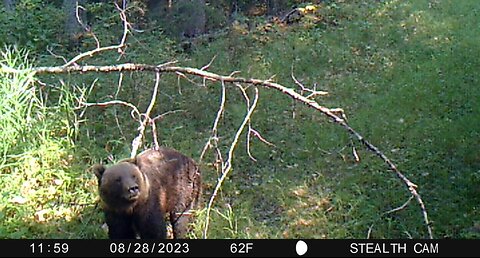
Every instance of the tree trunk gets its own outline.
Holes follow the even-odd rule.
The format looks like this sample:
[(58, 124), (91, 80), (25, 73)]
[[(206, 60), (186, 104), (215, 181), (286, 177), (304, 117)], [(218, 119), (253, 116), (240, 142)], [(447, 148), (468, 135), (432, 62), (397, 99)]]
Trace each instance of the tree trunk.
[(4, 0), (4, 2), (5, 8), (7, 12), (13, 12), (15, 9), (15, 0)]
[(78, 9), (78, 18), (77, 17), (77, 5), (83, 5), (85, 0), (63, 0), (63, 8), (66, 15), (65, 27), (64, 28), (65, 32), (68, 37), (69, 41), (69, 47), (71, 48), (79, 45), (81, 40), (82, 34), (82, 27), (78, 20), (79, 17), (82, 22), (86, 22), (85, 19), (85, 13), (82, 9)]
[(181, 18), (181, 24), (180, 25), (182, 36), (189, 37), (195, 37), (205, 33), (206, 29), (206, 17), (205, 6), (206, 8), (205, 0), (179, 0), (177, 6), (178, 4), (178, 14)]

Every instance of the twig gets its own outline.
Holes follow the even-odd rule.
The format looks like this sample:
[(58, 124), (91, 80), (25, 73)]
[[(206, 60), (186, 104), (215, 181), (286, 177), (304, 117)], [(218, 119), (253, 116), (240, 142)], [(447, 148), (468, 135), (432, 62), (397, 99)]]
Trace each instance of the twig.
[[(123, 80), (123, 73), (120, 73), (119, 76), (117, 91), (115, 92), (114, 99), (118, 99), (118, 95), (121, 89), (122, 84)], [(122, 129), (121, 130), (120, 122), (119, 122), (117, 109), (114, 109), (114, 113), (115, 121), (119, 130), (120, 133), (124, 138), (125, 136)]]
[(152, 132), (154, 144), (154, 148), (155, 150), (159, 150), (160, 146), (158, 142), (156, 127), (156, 121), (162, 119), (167, 115), (179, 112), (183, 112), (186, 110), (175, 110), (171, 111), (168, 111), (162, 114), (157, 116), (154, 118), (150, 119), (150, 124), (152, 128)]
[(248, 129), (246, 143), (246, 150), (248, 155), (251, 160), (256, 162), (257, 161), (256, 157), (255, 159), (251, 153), (250, 148), (251, 136), (250, 132), (252, 129), (250, 120), (248, 124)]
[[(76, 15), (77, 21), (87, 33), (88, 31), (94, 39), (96, 43), (98, 49), (100, 46), (100, 42), (98, 38), (95, 33), (94, 34), (90, 27), (87, 26), (83, 23), (81, 18), (80, 17), (79, 11), (80, 9), (84, 11), (85, 13), (86, 9), (85, 8), (79, 5), (78, 6), (78, 2), (76, 2)], [(67, 63), (66, 59), (65, 62), (66, 63)]]
[(404, 232), (408, 237), (409, 239), (413, 239), (412, 235), (407, 231), (404, 231)]
[[(211, 65), (216, 58), (216, 55), (215, 55), (208, 64), (202, 67), (201, 70), (207, 70)], [(203, 86), (206, 87), (206, 79), (207, 78), (203, 77)]]
[(181, 84), (181, 80), (180, 76), (177, 76), (177, 81), (178, 91), (179, 95), (182, 95)]
[(320, 95), (324, 96), (329, 94), (328, 92), (324, 91), (317, 91), (315, 88), (312, 90), (308, 88), (307, 88), (300, 82), (296, 79), (293, 73), (293, 68), (292, 66), (292, 71), (291, 76), (295, 84), (301, 88), (302, 96), (304, 91), (311, 93), (305, 98), (310, 98), (314, 97), (318, 95)]
[[(139, 128), (138, 127), (139, 133), (134, 139), (132, 142), (132, 149), (130, 158), (134, 158), (136, 155), (139, 147), (141, 146), (144, 133), (147, 124), (151, 123), (151, 121), (150, 114), (154, 106), (157, 97), (158, 89), (160, 78), (160, 73), (156, 73), (156, 79), (154, 89), (152, 95), (152, 97), (148, 107), (147, 108), (146, 112), (143, 114), (144, 118)], [(154, 146), (157, 148), (158, 150), (158, 146)]]
[(179, 112), (187, 112), (184, 110), (170, 110), (172, 111), (168, 111), (153, 118), (150, 120), (154, 121), (163, 119), (165, 116)]
[(402, 210), (407, 206), (414, 197), (413, 194), (404, 204), (398, 207), (384, 213), (382, 214), (385, 215), (395, 212)]
[(252, 128), (250, 128), (249, 132), (259, 139), (259, 140), (268, 145), (271, 146), (275, 147), (275, 144), (272, 143), (268, 141), (263, 137), (261, 135), (259, 132)]
[(174, 61), (169, 61), (165, 63), (158, 65), (157, 66), (157, 67), (161, 67), (170, 66), (174, 64), (178, 63), (178, 60), (172, 60)]
[[(184, 74), (181, 72), (176, 72), (176, 74), (177, 74), (179, 78), (183, 78), (194, 85), (198, 85), (198, 83), (189, 78)], [(204, 81), (203, 84), (205, 87), (205, 80), (202, 81)], [(179, 91), (181, 91), (180, 89)]]
[(240, 71), (234, 71), (230, 73), (229, 76), (232, 77), (235, 75), (240, 73)]
[(203, 66), (200, 70), (207, 70), (211, 65), (216, 58), (217, 56), (216, 54), (207, 65)]
[(121, 56), (123, 56), (126, 45), (127, 36), (130, 31), (129, 32), (129, 27), (133, 29), (133, 28), (129, 22), (128, 22), (126, 14), (127, 5), (127, 1), (123, 0), (122, 3), (122, 8), (119, 7), (117, 3), (115, 3), (115, 5), (118, 11), (119, 11), (120, 17), (123, 23), (123, 27), (124, 29), (123, 33), (122, 38), (119, 45), (120, 46), (117, 50), (120, 54), (116, 61), (120, 61)]
[[(256, 162), (257, 161), (253, 156), (251, 153), (250, 148), (250, 140), (251, 136), (250, 131), (252, 129), (251, 125), (251, 121), (249, 118), (248, 125), (248, 131), (246, 135), (247, 139), (246, 140), (246, 150), (248, 155), (250, 159)], [(250, 108), (250, 100), (244, 88), (240, 84), (236, 83), (234, 84), (240, 89), (243, 96), (245, 100), (246, 105), (248, 111)], [(258, 91), (257, 92), (258, 94)]]
[[(252, 134), (258, 138), (263, 142), (270, 146), (274, 146), (274, 145), (263, 138), (251, 125), (251, 118), (248, 122), (248, 131), (246, 135), (246, 150), (248, 155), (251, 160), (256, 161), (258, 160), (252, 156), (250, 149), (251, 137)], [(246, 94), (246, 89), (243, 88), (241, 84), (235, 83), (236, 86), (240, 89), (243, 96), (245, 100), (247, 106), (247, 110), (249, 110), (251, 106), (250, 105), (250, 97), (249, 99), (247, 92)], [(258, 94), (258, 91), (255, 92)], [(255, 97), (258, 98), (258, 96)]]
[(154, 148), (155, 150), (159, 150), (160, 148), (160, 146), (158, 142), (156, 127), (156, 124), (154, 120), (152, 120), (151, 119), (150, 124), (152, 128), (152, 135), (154, 144)]
[(146, 116), (149, 116), (155, 104), (157, 96), (159, 83), (160, 81), (160, 73), (156, 73), (156, 77), (154, 89), (152, 96), (152, 98), (148, 107), (147, 108), (146, 113), (145, 111)]
[(94, 106), (99, 106), (103, 107), (113, 105), (122, 105), (130, 107), (134, 113), (135, 113), (140, 117), (141, 115), (137, 107), (134, 105), (130, 103), (124, 101), (116, 100), (111, 100), (113, 101), (109, 101), (100, 103), (91, 103), (81, 102), (80, 105), (83, 106), (87, 107)]
[[(92, 33), (97, 43), (97, 47), (95, 49), (85, 52), (82, 53), (76, 56), (69, 61), (61, 67), (69, 67), (84, 58), (93, 56), (94, 55), (100, 52), (117, 49), (121, 54), (123, 50), (120, 50), (126, 46), (125, 44), (127, 36), (129, 32), (128, 26), (129, 26), (125, 13), (125, 9), (121, 9), (115, 2), (115, 4), (117, 8), (120, 12), (120, 16), (124, 25), (124, 30), (122, 38), (119, 44), (117, 45), (113, 45), (105, 47), (100, 47), (100, 44), (98, 40), (94, 34)], [(77, 19), (80, 20), (80, 18), (78, 16), (78, 8), (76, 9), (77, 15)], [(80, 21), (80, 24), (84, 25)]]
[(366, 239), (370, 239), (371, 234), (374, 224), (372, 224), (369, 228), (368, 230)]
[[(199, 162), (201, 162), (207, 150), (212, 147), (212, 141), (213, 143), (213, 147), (217, 149), (218, 147), (218, 124), (222, 116), (225, 109), (226, 95), (226, 88), (224, 83), (223, 81), (221, 82), (222, 88), (220, 104), (214, 123), (211, 130), (211, 135), (208, 140), (203, 149), (199, 159)], [(218, 149), (218, 153), (222, 153), (219, 151)], [(223, 161), (222, 159), (222, 163), (223, 165)]]
[(122, 84), (123, 80), (123, 73), (120, 73), (119, 76), (117, 91), (115, 92), (114, 99), (118, 99), (118, 95), (121, 89)]
[(47, 46), (47, 52), (56, 58), (62, 59), (66, 64), (68, 62), (65, 57), (55, 54), (50, 47)]
[(258, 99), (258, 88), (255, 87), (255, 98), (246, 115), (242, 123), (238, 129), (232, 142), (229, 149), (228, 156), (227, 160), (222, 168), (222, 174), (218, 181), (207, 206), (206, 213), (206, 222), (204, 230), (204, 238), (207, 238), (207, 234), (209, 225), (210, 213), (214, 200), (218, 192), (226, 178), (232, 167), (233, 153), (237, 145), (239, 139), (252, 114), (256, 107)]

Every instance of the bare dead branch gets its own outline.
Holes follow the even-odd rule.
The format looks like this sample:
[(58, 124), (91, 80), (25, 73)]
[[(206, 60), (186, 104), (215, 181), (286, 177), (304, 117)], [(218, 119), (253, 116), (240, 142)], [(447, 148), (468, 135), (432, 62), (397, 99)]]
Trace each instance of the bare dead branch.
[(177, 81), (178, 91), (179, 95), (182, 95), (181, 86), (181, 81), (180, 76), (177, 76)]
[(305, 91), (311, 93), (306, 97), (309, 98), (316, 97), (314, 96), (320, 95), (324, 96), (329, 94), (328, 92), (324, 91), (318, 91), (315, 89), (313, 89), (313, 90), (306, 87), (300, 82), (296, 79), (293, 73), (293, 69), (291, 75), (291, 76), (296, 85), (300, 87), (302, 93)]
[(167, 115), (179, 112), (185, 112), (185, 110), (175, 110), (171, 111), (168, 111), (155, 117), (155, 118), (150, 119), (150, 124), (152, 128), (152, 133), (154, 144), (154, 149), (158, 150), (160, 147), (158, 140), (156, 128), (156, 122), (162, 119)]
[[(225, 109), (226, 95), (226, 89), (225, 85), (223, 81), (221, 81), (222, 89), (220, 104), (214, 123), (211, 130), (211, 135), (204, 147), (200, 156), (199, 161), (200, 162), (201, 162), (207, 150), (213, 147), (217, 150), (217, 153), (221, 153), (218, 149), (218, 124), (222, 116)], [(223, 159), (221, 159), (222, 165), (223, 163)]]
[[(256, 162), (258, 160), (252, 156), (250, 149), (250, 139), (251, 137), (250, 130), (252, 130), (251, 124), (251, 120), (249, 118), (248, 125), (248, 131), (246, 135), (247, 139), (246, 140), (246, 150), (248, 155), (250, 159)], [(246, 91), (240, 84), (236, 83), (234, 84), (240, 89), (243, 96), (245, 100), (247, 109), (248, 111), (250, 108), (250, 100)], [(258, 98), (258, 96), (255, 97)], [(258, 95), (258, 90), (257, 93)]]
[[(125, 44), (127, 37), (128, 33), (130, 32), (129, 27), (130, 25), (128, 21), (125, 13), (125, 9), (120, 8), (115, 2), (116, 7), (119, 11), (119, 14), (124, 25), (124, 29), (122, 39), (118, 45), (113, 45), (105, 47), (100, 47), (100, 43), (98, 39), (94, 33), (91, 33), (97, 43), (97, 47), (94, 49), (80, 54), (76, 56), (62, 66), (60, 67), (67, 67), (71, 66), (82, 59), (87, 57), (91, 57), (96, 54), (100, 52), (112, 50), (117, 50), (123, 56), (123, 50), (127, 44)], [(76, 11), (77, 19), (84, 29), (89, 30), (82, 22), (78, 14), (78, 10), (84, 7), (80, 7), (77, 5)]]
[[(160, 73), (156, 73), (156, 77), (154, 89), (152, 95), (152, 97), (148, 107), (147, 107), (146, 111), (143, 115), (143, 121), (142, 121), (140, 126), (138, 129), (139, 133), (136, 138), (132, 141), (132, 149), (130, 158), (134, 158), (137, 154), (138, 149), (142, 144), (142, 140), (144, 136), (144, 132), (148, 124), (152, 125), (151, 121), (150, 114), (155, 104), (157, 96), (159, 83), (160, 79)], [(154, 146), (157, 148), (158, 150), (158, 146)]]
[[(126, 1), (123, 1), (122, 6), (123, 7), (119, 7), (117, 3), (114, 4), (119, 12), (121, 20), (122, 20), (124, 29), (122, 38), (119, 45), (122, 46), (125, 46), (126, 41), (128, 33), (129, 33), (129, 28), (131, 28), (132, 27), (130, 23), (128, 22), (126, 14), (127, 5)], [(123, 47), (122, 48), (118, 48), (118, 52), (123, 54)]]
[(404, 204), (398, 207), (388, 211), (382, 214), (385, 215), (395, 212), (402, 210), (407, 207), (407, 206), (414, 197), (413, 194)]
[(259, 132), (252, 128), (249, 130), (251, 134), (252, 134), (256, 137), (261, 141), (266, 144), (270, 146), (274, 146), (275, 148), (275, 144), (272, 143), (268, 141), (263, 137), (261, 135)]
[[(246, 135), (246, 150), (248, 155), (251, 160), (256, 161), (258, 160), (252, 156), (250, 149), (251, 137), (253, 135), (258, 138), (263, 142), (270, 146), (274, 146), (274, 145), (266, 140), (254, 129), (253, 128), (251, 124), (251, 120), (249, 120), (248, 123), (248, 131)], [(245, 88), (240, 84), (239, 83), (235, 83), (236, 86), (240, 89), (243, 96), (245, 100), (247, 106), (247, 110), (249, 110), (251, 106), (250, 103), (250, 98), (249, 98)], [(258, 95), (258, 91), (256, 91), (257, 93)], [(258, 96), (255, 97), (258, 98)]]
[(100, 103), (88, 103), (84, 102), (80, 103), (82, 107), (83, 106), (87, 107), (94, 106), (99, 106), (104, 107), (112, 105), (122, 105), (130, 107), (134, 112), (136, 114), (137, 114), (139, 118), (141, 115), (141, 114), (136, 106), (130, 103), (124, 101), (116, 100), (111, 100), (113, 101), (109, 101)]
[(251, 123), (249, 120), (248, 127), (248, 132), (246, 138), (247, 136), (246, 143), (246, 150), (248, 155), (251, 160), (256, 162), (257, 161), (256, 157), (255, 159), (251, 153), (250, 146), (251, 139), (251, 135), (250, 131), (252, 130)]
[[(91, 92), (95, 86), (95, 85), (98, 80), (98, 78), (96, 78), (91, 84), (89, 88), (88, 92), (86, 92), (82, 90), (80, 95), (81, 96), (77, 98), (77, 102), (78, 102), (80, 106), (75, 108), (76, 109), (80, 109), (82, 105), (82, 103), (85, 103), (88, 96)], [(86, 112), (87, 106), (84, 106), (84, 108), (80, 114), (79, 116), (80, 118), (84, 116), (85, 112)], [(134, 112), (133, 110), (132, 112)]]
[[(194, 85), (198, 85), (199, 84), (188, 77), (184, 74), (180, 72), (176, 72), (176, 74), (177, 74), (179, 78), (183, 78), (189, 82)], [(205, 85), (205, 79), (203, 79), (203, 85)], [(179, 90), (180, 92), (180, 88), (179, 86)]]
[[(84, 92), (82, 92), (81, 96), (78, 100), (79, 104), (80, 102), (80, 107), (77, 107), (77, 109), (83, 107), (81, 106), (85, 107), (85, 108), (78, 117), (83, 117), (87, 107), (94, 106), (99, 106), (104, 107), (114, 105), (121, 105), (130, 107), (132, 110), (132, 117), (137, 120), (141, 117), (141, 115), (137, 107), (134, 105), (130, 103), (118, 100), (109, 101), (100, 103), (90, 103), (84, 102)], [(117, 126), (121, 134), (123, 135), (123, 132), (121, 128), (120, 123), (118, 119), (116, 111), (115, 112), (115, 120), (117, 124)], [(93, 84), (97, 81), (94, 81), (90, 90), (93, 88)]]
[(146, 116), (150, 116), (150, 114), (155, 104), (157, 96), (159, 83), (160, 81), (160, 73), (156, 73), (156, 77), (154, 89), (152, 96), (152, 98), (148, 107), (147, 108), (146, 113), (145, 111)]
[(168, 111), (157, 116), (151, 119), (153, 121), (160, 120), (164, 118), (165, 116), (176, 113), (181, 112), (187, 112), (184, 110), (170, 110), (172, 111)]
[(211, 65), (216, 58), (217, 56), (216, 54), (207, 65), (203, 66), (200, 70), (204, 71), (202, 70), (207, 70)]
[[(78, 2), (76, 2), (76, 17), (77, 21), (82, 27), (86, 32), (90, 33), (90, 34), (94, 39), (96, 43), (97, 48), (101, 47), (100, 46), (100, 42), (98, 38), (95, 33), (94, 34), (90, 27), (84, 24), (80, 16), (79, 11), (80, 9), (84, 11), (85, 13), (86, 9), (85, 8), (79, 5), (78, 6)], [(67, 61), (64, 62), (67, 63)]]
[(407, 236), (409, 239), (413, 239), (412, 235), (407, 231), (404, 231), (404, 232)]
[(331, 108), (330, 111), (340, 117), (346, 121), (348, 121), (348, 120), (344, 111), (342, 108)]
[(255, 87), (255, 98), (246, 115), (242, 123), (239, 127), (231, 144), (229, 149), (228, 156), (227, 160), (222, 168), (222, 174), (218, 181), (216, 186), (212, 194), (206, 209), (206, 222), (204, 230), (204, 238), (207, 238), (207, 234), (209, 226), (210, 212), (213, 205), (214, 200), (218, 192), (226, 178), (229, 172), (231, 171), (233, 158), (233, 154), (238, 142), (238, 140), (244, 129), (250, 119), (252, 114), (256, 107), (258, 99), (258, 88)]
[(85, 52), (79, 55), (78, 55), (65, 64), (64, 67), (68, 67), (82, 59), (86, 57), (90, 57), (100, 52), (117, 49), (124, 47), (123, 45), (114, 45), (116, 46), (98, 47), (90, 51)]
[[(123, 80), (123, 73), (119, 73), (119, 77), (117, 91), (116, 91), (114, 96), (113, 99), (118, 99), (118, 95), (121, 89)], [(122, 129), (120, 125), (120, 121), (119, 121), (117, 109), (115, 107), (114, 112), (115, 121), (117, 126), (117, 127), (119, 130), (120, 133), (124, 138), (125, 136)]]
[(66, 63), (68, 62), (65, 57), (55, 54), (51, 48), (47, 46), (47, 49), (46, 49), (48, 53), (52, 55), (53, 57), (61, 59)]
[(155, 121), (151, 120), (150, 122), (151, 122), (150, 124), (152, 128), (152, 135), (154, 144), (154, 148), (155, 150), (159, 150), (160, 148), (160, 146), (158, 142), (157, 134), (156, 125)]
[(172, 60), (174, 61), (169, 61), (162, 64), (158, 65), (159, 67), (170, 66), (179, 62), (176, 60)]
[(374, 224), (372, 224), (369, 228), (368, 230), (366, 239), (370, 239), (370, 237)]
[(234, 71), (228, 75), (231, 77), (235, 75), (240, 73), (240, 71)]
[(360, 157), (357, 152), (355, 147), (353, 145), (352, 149), (352, 153), (354, 157), (355, 162), (358, 162), (356, 163), (360, 162)]
[(123, 80), (123, 73), (120, 73), (119, 76), (117, 91), (115, 92), (114, 99), (118, 99), (118, 95), (121, 89), (122, 84)]

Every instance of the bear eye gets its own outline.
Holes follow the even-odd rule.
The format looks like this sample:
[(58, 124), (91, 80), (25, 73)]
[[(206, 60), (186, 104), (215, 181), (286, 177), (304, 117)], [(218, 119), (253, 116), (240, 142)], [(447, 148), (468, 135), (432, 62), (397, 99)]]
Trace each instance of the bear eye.
[(119, 177), (115, 179), (115, 182), (120, 183), (121, 182), (121, 178)]

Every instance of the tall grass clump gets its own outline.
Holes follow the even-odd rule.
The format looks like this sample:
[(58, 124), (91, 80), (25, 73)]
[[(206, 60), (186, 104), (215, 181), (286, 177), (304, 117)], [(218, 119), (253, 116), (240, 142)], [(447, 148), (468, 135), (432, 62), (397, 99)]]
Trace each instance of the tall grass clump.
[[(0, 239), (7, 238), (65, 238), (92, 237), (103, 233), (100, 227), (89, 226), (92, 219), (100, 219), (95, 210), (95, 183), (92, 175), (86, 172), (86, 167), (75, 154), (74, 138), (76, 117), (74, 110), (75, 104), (74, 91), (66, 84), (56, 85), (41, 83), (36, 79), (33, 72), (28, 70), (31, 66), (26, 51), (9, 48), (1, 52), (0, 65), (17, 69), (16, 73), (0, 73), (0, 130), (2, 161), (0, 168)], [(86, 219), (84, 213), (90, 214)]]
[(1, 56), (0, 65), (10, 67), (14, 67), (25, 71), (17, 73), (0, 73), (0, 137), (3, 141), (0, 141), (0, 149), (2, 156), (2, 164), (6, 163), (6, 157), (19, 142), (23, 140), (21, 135), (25, 135), (30, 129), (32, 120), (32, 110), (34, 106), (38, 105), (38, 100), (35, 94), (35, 89), (33, 86), (34, 77), (32, 72), (27, 70), (30, 66), (26, 51), (20, 51), (10, 48), (8, 48), (1, 52)]

